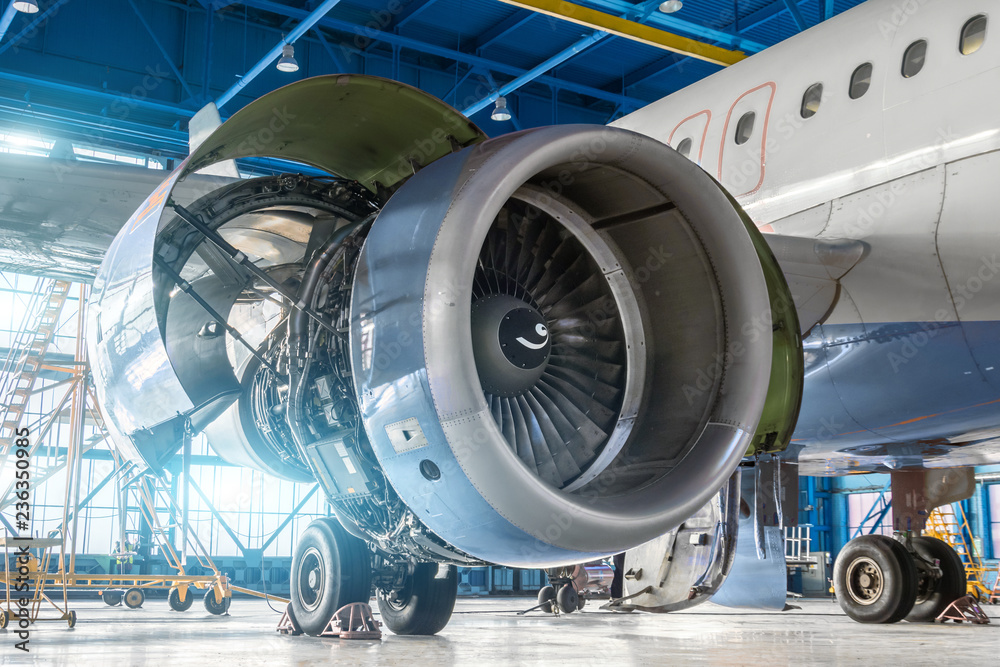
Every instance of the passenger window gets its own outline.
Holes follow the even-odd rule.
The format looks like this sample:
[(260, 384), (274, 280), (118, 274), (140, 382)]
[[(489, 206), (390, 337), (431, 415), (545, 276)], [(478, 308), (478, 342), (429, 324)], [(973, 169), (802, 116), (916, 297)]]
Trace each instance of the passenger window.
[(850, 83), (849, 96), (852, 99), (858, 99), (864, 95), (870, 87), (873, 68), (872, 63), (865, 63), (856, 68), (852, 75)]
[(692, 146), (692, 140), (689, 138), (684, 138), (677, 146), (676, 151), (685, 157), (689, 157)]
[(904, 54), (902, 66), (902, 73), (903, 77), (908, 78), (912, 77), (919, 73), (923, 67), (926, 59), (927, 40), (918, 40), (910, 45), (906, 50)]
[(985, 40), (986, 29), (987, 25), (987, 17), (984, 15), (977, 15), (964, 24), (961, 35), (960, 49), (961, 55), (969, 55), (979, 50), (982, 46)]
[(741, 145), (747, 142), (752, 135), (755, 121), (755, 114), (752, 110), (742, 116), (737, 124), (735, 136), (735, 144)]
[(800, 112), (802, 118), (806, 119), (815, 115), (818, 111), (820, 107), (823, 89), (823, 85), (819, 82), (809, 87), (805, 92), (803, 96)]

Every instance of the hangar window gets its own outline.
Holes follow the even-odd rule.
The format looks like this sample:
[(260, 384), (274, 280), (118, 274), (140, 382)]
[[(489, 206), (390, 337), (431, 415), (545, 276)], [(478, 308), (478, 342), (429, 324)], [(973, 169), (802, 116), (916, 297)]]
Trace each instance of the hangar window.
[(858, 99), (867, 93), (870, 87), (873, 67), (871, 62), (863, 64), (856, 68), (851, 77), (849, 92), (850, 99)]
[(818, 111), (820, 107), (823, 90), (823, 85), (819, 82), (809, 87), (805, 92), (803, 96), (800, 112), (801, 116), (805, 119), (814, 116)]
[(684, 138), (677, 146), (676, 151), (685, 157), (689, 157), (691, 150), (692, 146), (692, 142), (691, 138)]
[(902, 73), (903, 77), (908, 78), (913, 77), (921, 71), (925, 63), (926, 58), (927, 44), (927, 40), (918, 40), (910, 45), (906, 50), (904, 54), (902, 66)]
[(747, 142), (753, 134), (755, 119), (755, 114), (752, 110), (744, 114), (740, 119), (737, 124), (735, 135), (735, 144), (741, 145)]
[(986, 29), (987, 25), (987, 17), (984, 15), (977, 15), (966, 22), (962, 29), (960, 45), (960, 52), (964, 55), (969, 55), (979, 50), (982, 46), (985, 40)]
[[(891, 494), (869, 493), (850, 493), (848, 497), (848, 523), (849, 533), (852, 537), (858, 534), (880, 534), (889, 536), (893, 535), (893, 518), (891, 506)], [(881, 522), (877, 519), (882, 514)]]
[(994, 483), (986, 486), (986, 496), (988, 516), (990, 524), (990, 529), (989, 536), (992, 558), (1000, 558), (1000, 484)]

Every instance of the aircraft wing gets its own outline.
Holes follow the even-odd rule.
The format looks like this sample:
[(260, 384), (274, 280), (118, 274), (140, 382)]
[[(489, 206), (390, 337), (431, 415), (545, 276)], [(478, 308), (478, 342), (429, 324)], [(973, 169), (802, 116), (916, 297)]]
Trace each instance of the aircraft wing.
[[(167, 174), (162, 171), (130, 166), (16, 155), (0, 155), (0, 270), (87, 282), (91, 282), (109, 245), (125, 222)], [(200, 185), (214, 180), (219, 186), (235, 179), (213, 176), (195, 176), (188, 189), (193, 194)]]
[(795, 304), (803, 338), (817, 324), (825, 320), (836, 304), (840, 294), (840, 279), (845, 275), (866, 256), (868, 247), (863, 241), (844, 239), (821, 239), (765, 234), (766, 239), (783, 272)]

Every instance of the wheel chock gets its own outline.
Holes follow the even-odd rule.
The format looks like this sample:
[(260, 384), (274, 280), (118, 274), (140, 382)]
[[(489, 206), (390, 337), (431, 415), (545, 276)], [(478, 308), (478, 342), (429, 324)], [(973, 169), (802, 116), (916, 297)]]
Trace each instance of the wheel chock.
[(989, 624), (991, 619), (983, 612), (974, 598), (970, 595), (966, 595), (956, 600), (947, 607), (934, 621), (938, 623), (943, 623), (949, 619), (958, 623), (965, 621), (975, 624)]
[(288, 604), (277, 626), (277, 633), (293, 636), (298, 636), (304, 633), (303, 632), (293, 614), (290, 604)]
[(382, 633), (379, 627), (381, 624), (373, 618), (371, 607), (366, 603), (359, 602), (349, 604), (337, 610), (326, 627), (319, 636), (337, 637), (344, 639), (382, 639)]

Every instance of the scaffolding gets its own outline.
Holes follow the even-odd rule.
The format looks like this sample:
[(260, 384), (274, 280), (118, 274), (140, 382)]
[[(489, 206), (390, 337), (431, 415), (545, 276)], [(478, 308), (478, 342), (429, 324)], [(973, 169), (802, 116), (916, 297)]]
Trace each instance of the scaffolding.
[(23, 417), (39, 373), (42, 369), (45, 355), (54, 338), (57, 326), (71, 286), (70, 282), (39, 278), (31, 295), (24, 316), (4, 361), (0, 383), (0, 443), (5, 459), (10, 450), (8, 443), (13, 437)]
[(959, 556), (965, 566), (967, 581), (967, 592), (979, 599), (989, 599), (993, 589), (986, 583), (986, 574), (990, 569), (985, 566), (972, 537), (973, 533), (965, 512), (961, 503), (950, 503), (934, 509), (929, 516), (924, 532), (925, 535), (935, 537), (949, 544)]

